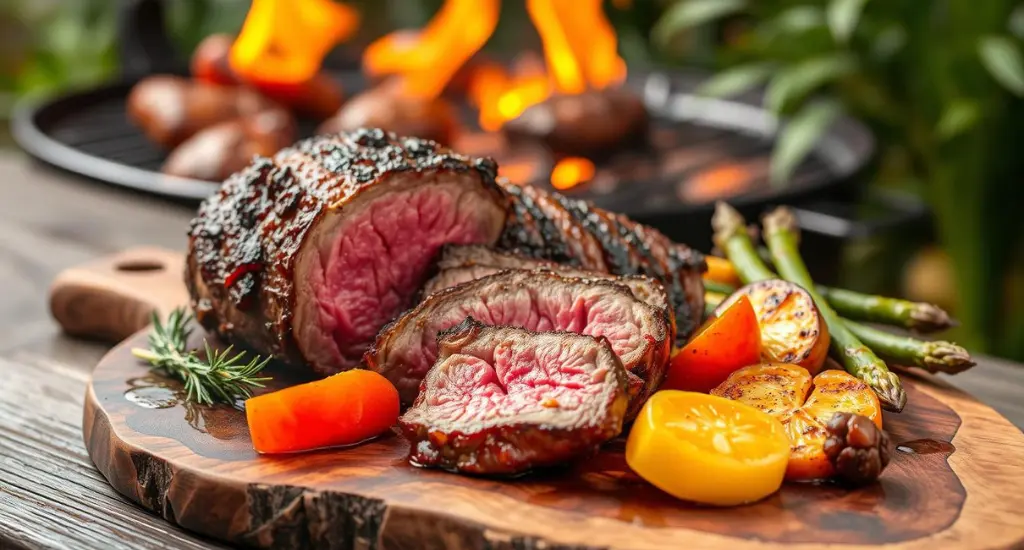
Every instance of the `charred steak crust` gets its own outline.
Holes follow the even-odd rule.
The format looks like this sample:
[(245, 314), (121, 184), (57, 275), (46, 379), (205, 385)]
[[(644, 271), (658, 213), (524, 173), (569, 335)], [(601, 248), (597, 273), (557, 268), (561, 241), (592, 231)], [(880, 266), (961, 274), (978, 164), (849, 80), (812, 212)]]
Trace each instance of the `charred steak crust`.
[(556, 230), (562, 237), (562, 241), (567, 243), (571, 255), (578, 261), (580, 266), (586, 269), (607, 272), (608, 268), (604, 261), (604, 252), (601, 245), (563, 205), (555, 193), (548, 193), (534, 186), (525, 186), (523, 190), (523, 194), (532, 198), (545, 217), (553, 223)]
[(604, 262), (609, 272), (619, 275), (632, 275), (641, 273), (638, 255), (635, 251), (631, 250), (626, 242), (621, 239), (617, 232), (612, 230), (605, 219), (601, 215), (600, 209), (594, 208), (585, 201), (570, 199), (554, 192), (552, 195), (599, 244), (600, 248), (603, 252)]
[[(550, 218), (535, 200), (536, 190), (529, 186), (521, 186), (513, 184), (504, 179), (499, 179), (499, 183), (509, 196), (513, 206), (512, 211), (526, 213), (522, 216), (516, 216), (516, 223), (506, 226), (506, 230), (501, 240), (505, 248), (523, 251), (533, 256), (553, 261), (561, 264), (580, 265), (580, 259), (574, 256), (563, 234), (558, 228), (554, 220)], [(538, 250), (532, 239), (524, 242), (515, 239), (524, 238), (532, 233), (539, 234), (543, 246)]]
[(410, 460), (416, 464), (481, 475), (510, 475), (588, 455), (621, 432), (626, 408), (626, 371), (606, 339), (563, 332), (538, 333), (519, 328), (486, 326), (470, 318), (438, 334), (438, 359), (424, 380), (414, 405), (399, 420), (410, 445)]
[(327, 211), (339, 209), (383, 179), (401, 173), (432, 174), (449, 173), (474, 174), (507, 209), (507, 199), (495, 182), (497, 167), (493, 160), (465, 157), (426, 139), (403, 138), (378, 130), (364, 129), (342, 134), (318, 136), (283, 149), (272, 158), (256, 158), (248, 167), (228, 178), (218, 192), (203, 202), (189, 230), (189, 252), (186, 281), (197, 318), (203, 326), (229, 340), (294, 363), (304, 362), (292, 330), (295, 307), (294, 271), (297, 254), (310, 230)]
[[(371, 369), (385, 376), (395, 384), (404, 404), (412, 403), (417, 395), (420, 383), (436, 357), (435, 350), (425, 346), (433, 342), (438, 333), (457, 324), (467, 316), (473, 316), (488, 324), (518, 326), (533, 330), (568, 330), (602, 337), (614, 333), (619, 339), (609, 338), (613, 346), (621, 345), (622, 351), (616, 350), (628, 373), (630, 404), (626, 419), (632, 419), (646, 400), (662, 382), (671, 349), (670, 326), (664, 309), (653, 306), (636, 297), (627, 286), (613, 280), (563, 276), (547, 269), (531, 270), (506, 270), (434, 293), (381, 330), (373, 346), (365, 355), (364, 362)], [(594, 301), (586, 307), (632, 314), (632, 317), (598, 317), (596, 321), (576, 317), (590, 314), (580, 303), (586, 299)], [(542, 300), (558, 290), (572, 298), (568, 302), (551, 304)], [(541, 304), (568, 307), (546, 316), (540, 313)], [(627, 332), (632, 322), (637, 333)], [(561, 328), (557, 324), (566, 324), (574, 328)]]

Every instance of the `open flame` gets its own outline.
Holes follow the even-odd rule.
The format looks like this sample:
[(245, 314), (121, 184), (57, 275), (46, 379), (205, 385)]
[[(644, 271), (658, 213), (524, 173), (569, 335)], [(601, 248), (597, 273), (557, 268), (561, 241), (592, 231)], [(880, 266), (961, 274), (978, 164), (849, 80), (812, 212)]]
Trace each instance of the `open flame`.
[(352, 7), (329, 0), (253, 0), (241, 31), (232, 46), (229, 58), (230, 67), (246, 81), (275, 84), (298, 84), (308, 81), (318, 72), (325, 56), (336, 44), (349, 38), (359, 26), (359, 14)]
[(413, 34), (406, 32), (392, 33), (376, 41), (367, 48), (363, 58), (364, 69), (372, 76), (395, 74), (401, 77), (400, 93), (423, 99), (432, 99), (440, 95), (457, 70), (479, 50), (493, 33), (499, 18), (500, 0), (446, 0), (440, 11), (421, 32)]
[[(470, 99), (479, 110), (479, 123), (485, 130), (494, 131), (529, 107), (544, 100), (554, 93), (578, 94), (590, 89), (601, 89), (621, 82), (626, 74), (626, 65), (616, 52), (617, 38), (601, 7), (601, 0), (527, 0), (527, 10), (542, 40), (546, 65), (517, 66), (508, 71), (497, 65), (485, 65), (474, 73), (470, 86)], [(364, 66), (371, 75), (396, 75), (403, 80), (403, 93), (418, 97), (435, 97), (440, 94), (455, 72), (484, 45), (496, 27), (500, 6), (498, 0), (446, 0), (441, 10), (421, 33), (411, 38), (408, 33), (393, 33), (371, 45), (364, 57)]]

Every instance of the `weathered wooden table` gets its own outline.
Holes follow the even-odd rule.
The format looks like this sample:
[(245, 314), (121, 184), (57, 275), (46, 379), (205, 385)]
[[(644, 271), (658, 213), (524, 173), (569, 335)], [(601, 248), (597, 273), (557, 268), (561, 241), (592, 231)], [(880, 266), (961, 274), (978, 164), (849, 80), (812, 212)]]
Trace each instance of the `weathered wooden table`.
[[(128, 247), (145, 244), (181, 249), (185, 243), (185, 229), (194, 209), (78, 180), (37, 165), (15, 152), (0, 152), (0, 548), (213, 548), (221, 545), (192, 536), (133, 506), (114, 492), (92, 465), (82, 443), (81, 428), (83, 394), (90, 370), (108, 349), (106, 345), (76, 340), (62, 335), (48, 315), (46, 299), (49, 282), (63, 268)], [(975, 369), (950, 381), (994, 407), (1016, 424), (1024, 427), (1024, 365), (983, 357)]]

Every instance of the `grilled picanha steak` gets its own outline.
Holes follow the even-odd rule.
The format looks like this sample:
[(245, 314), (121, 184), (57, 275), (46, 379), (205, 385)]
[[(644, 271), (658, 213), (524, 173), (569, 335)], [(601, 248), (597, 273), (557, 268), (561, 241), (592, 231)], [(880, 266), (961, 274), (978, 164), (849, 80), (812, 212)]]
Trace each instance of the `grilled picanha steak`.
[(645, 275), (662, 283), (668, 293), (677, 329), (676, 345), (682, 345), (696, 329), (701, 319), (704, 305), (702, 274), (707, 268), (703, 256), (684, 245), (673, 242), (655, 229), (637, 223), (624, 216), (606, 211), (581, 200), (572, 199), (529, 186), (520, 186), (499, 178), (498, 182), (508, 194), (512, 204), (508, 221), (499, 243), (500, 248), (550, 262), (618, 275)]
[(669, 298), (664, 288), (658, 281), (642, 275), (625, 276), (621, 277), (610, 274), (585, 270), (544, 260), (540, 260), (511, 252), (500, 251), (481, 245), (445, 245), (437, 265), (439, 272), (425, 284), (422, 292), (424, 296), (508, 269), (547, 269), (568, 277), (606, 279), (613, 280), (628, 287), (637, 298), (662, 310), (670, 323), (670, 340), (675, 333), (674, 316), (669, 308)]
[(438, 336), (436, 363), (426, 376), (414, 405), (399, 420), (410, 445), (410, 460), (416, 464), (475, 474), (509, 475), (587, 455), (621, 432), (626, 408), (626, 372), (606, 339), (563, 332), (536, 333), (522, 328), (485, 326), (469, 318)]
[(412, 305), (413, 298), (424, 282), (442, 244), (496, 243), (506, 222), (508, 199), (495, 182), (496, 166), (492, 160), (463, 157), (431, 141), (397, 137), (379, 130), (358, 130), (353, 132), (312, 138), (280, 151), (272, 158), (258, 158), (245, 169), (229, 177), (218, 192), (203, 203), (190, 231), (187, 282), (198, 319), (207, 329), (262, 353), (269, 353), (292, 363), (308, 363), (317, 372), (325, 375), (356, 366), (381, 327)]
[(607, 339), (629, 373), (630, 408), (626, 418), (632, 418), (646, 399), (662, 381), (670, 349), (669, 324), (664, 312), (635, 297), (627, 287), (611, 280), (565, 277), (548, 270), (509, 270), (468, 282), (428, 296), (417, 306), (383, 329), (365, 359), (368, 366), (396, 384), (404, 404), (412, 403), (417, 395), (420, 383), (437, 358), (436, 335), (471, 316), (487, 325), (520, 327), (535, 331), (565, 331)]

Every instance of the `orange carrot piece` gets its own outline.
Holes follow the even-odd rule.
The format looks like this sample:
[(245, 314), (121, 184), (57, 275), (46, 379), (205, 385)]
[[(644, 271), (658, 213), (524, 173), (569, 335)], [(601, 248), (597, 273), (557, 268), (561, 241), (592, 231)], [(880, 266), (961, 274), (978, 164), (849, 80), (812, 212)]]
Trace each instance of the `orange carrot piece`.
[(703, 276), (705, 279), (737, 287), (743, 285), (733, 264), (726, 259), (713, 256), (705, 256), (708, 269)]
[(247, 420), (254, 448), (261, 453), (287, 453), (333, 446), (352, 445), (374, 437), (388, 430), (398, 419), (400, 409), (398, 391), (386, 378), (374, 372), (365, 370), (351, 370), (323, 379), (251, 398), (245, 402)]

